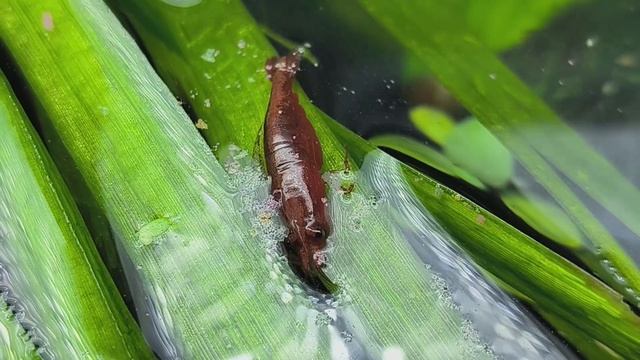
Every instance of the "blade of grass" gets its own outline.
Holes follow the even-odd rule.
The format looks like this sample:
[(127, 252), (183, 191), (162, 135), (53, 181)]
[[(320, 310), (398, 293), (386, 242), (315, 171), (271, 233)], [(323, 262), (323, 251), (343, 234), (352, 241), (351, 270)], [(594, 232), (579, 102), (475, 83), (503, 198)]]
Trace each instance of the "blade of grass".
[(2, 249), (0, 256), (0, 269), (7, 272), (0, 279), (8, 288), (9, 294), (18, 305), (12, 310), (20, 313), (18, 321), (29, 328), (31, 341), (44, 356), (74, 359), (83, 358), (87, 353), (109, 358), (130, 358), (151, 359), (152, 355), (143, 339), (140, 331), (124, 304), (98, 255), (87, 230), (70, 195), (41, 143), (5, 81), (4, 75), (0, 72), (0, 180), (0, 242)]
[[(174, 90), (186, 89), (198, 95), (187, 99), (195, 113), (210, 125), (201, 131), (212, 145), (236, 144), (248, 151), (254, 150), (268, 101), (269, 85), (262, 72), (264, 59), (273, 56), (273, 51), (242, 7), (234, 2), (227, 4), (208, 2), (192, 9), (171, 9), (156, 3), (147, 3), (147, 11), (154, 13), (153, 18), (172, 29), (171, 34), (179, 39), (163, 39), (162, 35), (152, 32), (125, 2), (115, 2), (131, 21), (160, 72)], [(615, 293), (598, 281), (565, 260), (483, 210), (442, 186), (406, 168), (409, 179), (425, 205), (458, 236), (458, 240), (477, 258), (484, 258), (482, 265), (530, 298), (533, 306), (557, 314), (570, 323), (577, 318), (584, 319), (584, 324), (561, 327), (566, 331), (601, 341), (620, 353), (631, 354), (637, 350), (640, 339), (637, 318)], [(354, 168), (361, 164), (365, 155), (373, 150), (371, 146), (327, 117), (300, 94), (300, 98), (321, 139), (328, 169), (341, 169), (344, 158), (344, 144), (348, 148)], [(381, 264), (380, 259), (397, 250), (386, 247), (374, 254), (375, 259), (363, 260), (356, 257), (350, 260), (377, 272), (380, 267), (398, 266), (397, 262)], [(380, 296), (398, 291), (382, 271), (383, 279), (377, 279)], [(208, 48), (220, 49), (220, 55), (214, 64), (203, 62), (198, 57)], [(369, 320), (380, 324), (396, 322), (387, 312), (378, 312)], [(184, 44), (179, 52), (173, 52), (164, 42)], [(241, 39), (245, 40), (246, 50), (239, 53), (236, 44)], [(208, 23), (217, 23), (223, 31), (207, 28)], [(531, 267), (523, 266), (522, 259), (532, 259)], [(362, 282), (368, 283), (373, 280), (362, 275)], [(345, 277), (353, 277), (358, 274), (346, 272)], [(385, 304), (393, 304), (394, 300), (383, 299)], [(411, 271), (400, 276), (414, 277)], [(363, 255), (372, 256), (365, 250)], [(384, 329), (379, 333), (385, 335)]]
[(329, 352), (324, 328), (314, 322), (316, 312), (298, 297), (286, 303), (281, 300), (282, 285), (269, 275), (273, 269), (261, 244), (253, 242), (252, 227), (244, 219), (234, 196), (236, 189), (228, 184), (226, 174), (173, 96), (154, 72), (142, 53), (104, 3), (96, 0), (10, 0), (0, 3), (0, 38), (7, 48), (38, 112), (38, 125), (46, 135), (55, 158), (62, 167), (69, 182), (85, 184), (100, 211), (87, 216), (106, 218), (117, 241), (135, 272), (131, 278), (140, 277), (143, 296), (136, 297), (141, 317), (153, 321), (147, 333), (160, 332), (153, 340), (160, 357), (210, 359), (252, 356), (259, 358), (326, 358)]
[(633, 304), (637, 305), (640, 292), (640, 275), (636, 265), (557, 173), (556, 169), (605, 207), (635, 233), (640, 235), (640, 192), (600, 155), (596, 152), (537, 97), (486, 47), (465, 29), (464, 21), (442, 4), (431, 1), (415, 1), (396, 6), (377, 0), (361, 0), (362, 7), (383, 25), (436, 76), (459, 101), (468, 109), (507, 147), (520, 162), (555, 199), (585, 234), (599, 253), (585, 251), (577, 253), (595, 272)]

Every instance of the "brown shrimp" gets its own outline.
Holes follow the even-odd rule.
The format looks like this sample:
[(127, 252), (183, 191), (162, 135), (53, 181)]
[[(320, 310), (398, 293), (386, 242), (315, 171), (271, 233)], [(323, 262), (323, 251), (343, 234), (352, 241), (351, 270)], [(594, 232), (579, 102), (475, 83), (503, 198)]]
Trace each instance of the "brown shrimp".
[(325, 263), (323, 252), (331, 229), (326, 209), (326, 197), (325, 184), (321, 176), (323, 160), (321, 147), (315, 131), (299, 103), (298, 98), (293, 89), (295, 75), (299, 68), (300, 55), (295, 52), (283, 57), (270, 59), (267, 63), (266, 69), (272, 84), (271, 95), (264, 126), (264, 144), (267, 169), (272, 181), (271, 188), (274, 198), (281, 203), (282, 213), (289, 231), (285, 244), (286, 252), (293, 269), (312, 286), (320, 290), (332, 292), (337, 288), (326, 276), (322, 270)]

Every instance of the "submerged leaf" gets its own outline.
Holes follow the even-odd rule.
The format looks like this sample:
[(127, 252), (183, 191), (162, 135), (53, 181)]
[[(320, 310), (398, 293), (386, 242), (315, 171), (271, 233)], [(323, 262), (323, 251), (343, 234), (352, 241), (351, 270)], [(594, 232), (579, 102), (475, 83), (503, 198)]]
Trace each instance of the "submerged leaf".
[(531, 33), (547, 24), (551, 19), (570, 6), (583, 1), (579, 0), (522, 0), (518, 1), (506, 0), (472, 0), (466, 2), (464, 20), (474, 35), (492, 49), (498, 51), (502, 51), (520, 43)]
[(554, 204), (531, 194), (524, 196), (513, 193), (502, 195), (501, 198), (507, 207), (534, 229), (550, 239), (562, 245), (572, 249), (577, 249), (583, 246), (580, 231), (566, 214)]
[(452, 163), (451, 160), (436, 150), (411, 138), (399, 135), (380, 135), (369, 139), (371, 143), (379, 147), (387, 148), (401, 153), (415, 159), (440, 171), (453, 177), (459, 178), (480, 189), (486, 189), (486, 187), (480, 180), (463, 169)]
[(457, 125), (448, 137), (444, 145), (444, 153), (453, 163), (466, 170), (481, 180), (485, 184), (498, 188), (503, 186), (510, 181), (513, 171), (513, 160), (509, 151), (479, 122), (475, 118), (470, 118)]
[(456, 126), (455, 122), (445, 113), (427, 106), (418, 106), (411, 109), (409, 113), (409, 118), (415, 127), (428, 138), (432, 140), (439, 145), (444, 145)]

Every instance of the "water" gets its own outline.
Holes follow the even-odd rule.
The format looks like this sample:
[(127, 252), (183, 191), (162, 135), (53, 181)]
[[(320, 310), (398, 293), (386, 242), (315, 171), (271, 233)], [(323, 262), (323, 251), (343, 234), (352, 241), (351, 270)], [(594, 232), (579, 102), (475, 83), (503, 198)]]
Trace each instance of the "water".
[[(365, 138), (397, 133), (415, 139), (479, 180), (481, 186), (397, 152), (389, 152), (463, 195), (451, 195), (447, 187), (436, 185), (428, 204), (396, 160), (376, 150), (359, 153), (358, 170), (335, 169), (323, 175), (329, 189), (327, 201), (334, 227), (326, 253), (328, 274), (342, 287), (334, 297), (311, 290), (294, 275), (281, 251), (281, 244), (288, 232), (279, 215), (279, 206), (269, 194), (269, 182), (251, 154), (232, 146), (218, 152), (222, 167), (215, 162), (203, 142), (174, 149), (149, 149), (188, 166), (190, 172), (163, 175), (198, 188), (198, 194), (173, 194), (178, 187), (145, 189), (142, 194), (127, 194), (141, 201), (129, 207), (121, 207), (119, 194), (103, 199), (105, 209), (134, 209), (131, 221), (117, 221), (118, 211), (106, 213), (129, 284), (138, 319), (152, 348), (162, 358), (188, 358), (202, 354), (233, 359), (314, 357), (335, 359), (458, 358), (506, 359), (569, 358), (608, 348), (596, 338), (615, 327), (615, 312), (629, 324), (637, 320), (615, 294), (619, 292), (630, 307), (640, 308), (639, 288), (634, 277), (640, 254), (636, 207), (640, 177), (633, 154), (637, 153), (638, 80), (637, 27), (633, 2), (595, 2), (558, 13), (516, 42), (491, 49), (563, 122), (541, 125), (546, 116), (511, 128), (508, 122), (528, 115), (526, 106), (519, 113), (497, 101), (490, 112), (476, 104), (496, 102), (501, 89), (511, 91), (511, 75), (493, 67), (465, 80), (478, 97), (471, 103), (442, 79), (447, 76), (427, 68), (384, 29), (348, 5), (329, 2), (246, 2), (249, 9), (284, 54), (288, 42), (307, 48), (316, 68), (304, 64), (299, 83), (318, 107)], [(498, 260), (461, 229), (479, 226), (501, 239), (521, 238), (479, 209), (480, 205), (540, 243), (536, 255), (550, 249), (590, 275), (576, 278), (560, 272), (502, 272), (509, 264), (483, 264), (483, 258)], [(512, 115), (490, 129), (517, 162), (504, 182), (490, 183), (482, 177), (495, 172), (497, 156), (473, 157), (488, 144), (467, 134), (454, 143), (420, 132), (410, 120), (410, 111), (420, 105), (443, 112), (455, 128), (473, 114), (491, 117), (493, 113)], [(22, 336), (46, 358), (51, 357), (39, 314), (47, 312), (32, 304), (17, 261), (0, 253), (0, 309), (16, 317), (16, 321), (0, 322), (0, 341), (9, 342), (12, 325), (27, 332)], [(240, 33), (224, 51), (214, 43), (197, 49), (196, 59), (210, 67), (197, 75), (214, 84), (214, 69), (250, 58), (260, 58), (241, 77), (224, 79), (221, 90), (250, 111), (258, 104), (238, 95), (263, 86), (262, 59), (257, 40)], [(193, 113), (197, 103), (215, 112), (222, 103), (199, 87), (186, 87), (182, 105)], [(504, 198), (514, 194), (533, 204), (538, 198), (555, 211), (543, 214), (511, 208)], [(109, 193), (117, 166), (97, 161), (93, 165), (101, 182), (96, 193)], [(577, 234), (575, 241), (563, 241), (548, 223), (549, 213), (560, 214)], [(64, 23), (56, 14), (45, 10), (37, 21), (47, 37), (60, 31)], [(176, 12), (197, 8), (203, 0), (162, 0)], [(103, 104), (91, 110), (98, 116), (109, 118), (121, 112), (115, 104)], [(195, 127), (205, 133), (217, 120), (216, 116), (193, 118)], [(584, 279), (599, 301), (579, 301)], [(452, 148), (475, 160), (473, 167), (451, 158)], [(1, 226), (16, 217), (0, 210), (0, 243), (8, 235)], [(155, 192), (166, 192), (171, 201), (145, 202)], [(106, 137), (97, 147), (104, 153), (114, 151)], [(610, 326), (596, 334), (580, 331), (595, 325)], [(441, 53), (461, 44), (442, 41)], [(558, 319), (558, 308), (567, 304), (567, 316)], [(545, 172), (553, 175), (554, 184), (545, 184)], [(438, 207), (461, 210), (457, 213), (438, 211)], [(544, 263), (528, 264), (524, 257), (521, 265), (532, 268)], [(490, 20), (497, 28), (506, 17)], [(225, 23), (216, 24), (215, 31), (225, 31)], [(46, 275), (30, 274), (46, 283)], [(471, 5), (465, 18), (474, 18)], [(462, 43), (479, 44), (470, 37)], [(144, 79), (154, 79), (150, 68)], [(459, 209), (472, 208), (473, 215)], [(480, 147), (469, 146), (476, 139)]]

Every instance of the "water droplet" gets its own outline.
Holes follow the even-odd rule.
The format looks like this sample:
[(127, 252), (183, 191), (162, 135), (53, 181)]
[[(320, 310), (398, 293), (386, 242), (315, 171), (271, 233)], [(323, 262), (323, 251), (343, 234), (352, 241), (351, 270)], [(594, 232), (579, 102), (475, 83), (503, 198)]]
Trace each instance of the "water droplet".
[(490, 75), (489, 73), (489, 78), (493, 80), (496, 80), (497, 76), (495, 73), (491, 73)]
[(208, 97), (207, 99), (204, 99), (204, 105), (206, 108), (210, 108), (211, 106), (211, 101)]
[(587, 38), (585, 42), (586, 46), (590, 48), (596, 45), (597, 41), (597, 38), (595, 37), (589, 37), (591, 38)]
[(568, 59), (567, 61), (570, 66), (575, 66), (575, 64), (576, 64), (574, 59)]

